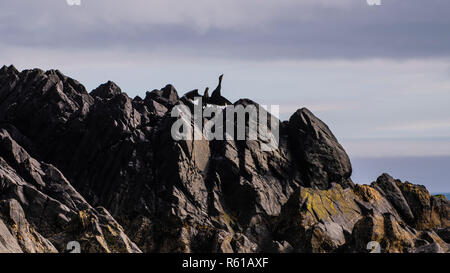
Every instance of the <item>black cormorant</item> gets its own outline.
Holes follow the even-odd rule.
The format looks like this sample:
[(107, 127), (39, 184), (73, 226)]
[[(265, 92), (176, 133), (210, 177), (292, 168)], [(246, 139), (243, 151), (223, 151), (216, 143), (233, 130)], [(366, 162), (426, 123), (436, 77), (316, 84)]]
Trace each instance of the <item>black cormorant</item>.
[(221, 95), (221, 88), (223, 76), (223, 74), (219, 76), (219, 83), (217, 87), (212, 93), (210, 100), (209, 98), (209, 103), (217, 105), (222, 105), (222, 106), (226, 105), (230, 105), (233, 104)]

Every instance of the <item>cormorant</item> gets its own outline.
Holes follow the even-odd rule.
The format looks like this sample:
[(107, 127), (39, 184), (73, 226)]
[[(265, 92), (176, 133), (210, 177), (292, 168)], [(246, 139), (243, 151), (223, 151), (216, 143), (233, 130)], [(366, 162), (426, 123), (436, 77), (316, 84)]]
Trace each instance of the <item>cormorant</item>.
[(219, 76), (219, 83), (215, 90), (212, 93), (211, 97), (214, 98), (212, 97), (217, 97), (221, 96), (221, 89), (223, 77), (224, 76), (223, 74)]
[(217, 87), (212, 93), (210, 100), (209, 98), (209, 103), (222, 106), (227, 105), (231, 105), (232, 103), (221, 95), (221, 88), (223, 76), (223, 74), (219, 76), (219, 83)]
[(209, 103), (210, 98), (209, 95), (209, 87), (206, 87), (203, 97), (203, 104), (204, 106)]

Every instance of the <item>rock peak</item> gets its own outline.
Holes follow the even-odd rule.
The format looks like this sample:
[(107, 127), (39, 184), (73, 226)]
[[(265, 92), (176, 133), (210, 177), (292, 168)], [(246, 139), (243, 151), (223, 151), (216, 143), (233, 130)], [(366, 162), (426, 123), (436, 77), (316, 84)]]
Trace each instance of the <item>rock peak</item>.
[(102, 84), (91, 92), (92, 97), (96, 97), (104, 99), (111, 98), (122, 93), (121, 88), (115, 83), (111, 81), (105, 82), (107, 83)]
[(1, 74), (8, 73), (12, 73), (17, 74), (20, 72), (15, 68), (16, 67), (12, 65), (8, 66), (4, 65), (0, 68), (0, 72)]
[(350, 160), (343, 147), (339, 144), (337, 140), (326, 124), (316, 117), (307, 108), (303, 108), (296, 111), (289, 120), (289, 137), (291, 145), (298, 163), (302, 169), (305, 177), (311, 185), (315, 185), (322, 189), (327, 188), (330, 183), (335, 182), (347, 186), (353, 184), (349, 181), (352, 171)]

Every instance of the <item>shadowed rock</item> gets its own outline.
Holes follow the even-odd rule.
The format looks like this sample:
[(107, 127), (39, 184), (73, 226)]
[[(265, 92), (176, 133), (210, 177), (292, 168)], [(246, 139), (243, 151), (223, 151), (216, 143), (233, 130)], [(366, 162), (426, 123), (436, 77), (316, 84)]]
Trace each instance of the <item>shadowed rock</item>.
[[(424, 187), (399, 181), (383, 174), (373, 185), (354, 185), (350, 178), (352, 170), (350, 160), (342, 147), (326, 125), (306, 109), (300, 109), (286, 122), (277, 121), (271, 129), (280, 128), (278, 148), (266, 152), (260, 147), (267, 142), (266, 135), (254, 140), (208, 140), (204, 138), (175, 141), (170, 132), (175, 119), (169, 115), (175, 105), (194, 106), (189, 98), (199, 95), (197, 89), (180, 98), (172, 85), (146, 93), (145, 98), (131, 98), (112, 82), (108, 82), (88, 93), (81, 84), (56, 70), (44, 71), (37, 69), (19, 72), (13, 66), (0, 68), (0, 252), (63, 252), (68, 240), (78, 240), (85, 252), (302, 252), (366, 252), (367, 240), (378, 240), (384, 252), (445, 252), (450, 205), (446, 199), (431, 196)], [(221, 94), (222, 76), (209, 104), (231, 104)], [(236, 101), (235, 106), (259, 106), (248, 98)], [(201, 133), (201, 129), (191, 122), (194, 129)], [(202, 99), (208, 101), (208, 89)], [(217, 107), (219, 117), (225, 112)], [(245, 131), (249, 130), (247, 119)]]
[(378, 178), (376, 182), (371, 185), (382, 193), (396, 209), (405, 220), (410, 223), (415, 219), (408, 204), (401, 191), (397, 186), (395, 181), (392, 177), (387, 174), (383, 174)]
[(303, 108), (292, 115), (289, 121), (289, 138), (293, 153), (302, 172), (306, 181), (308, 182), (310, 186), (315, 186), (321, 189), (327, 189), (331, 183), (339, 183), (345, 187), (353, 185), (349, 178), (352, 172), (351, 164), (348, 156), (326, 124), (316, 117), (307, 109)]
[(113, 82), (109, 81), (106, 83), (101, 85), (90, 93), (91, 96), (100, 98), (105, 99), (111, 98), (122, 93), (121, 89)]

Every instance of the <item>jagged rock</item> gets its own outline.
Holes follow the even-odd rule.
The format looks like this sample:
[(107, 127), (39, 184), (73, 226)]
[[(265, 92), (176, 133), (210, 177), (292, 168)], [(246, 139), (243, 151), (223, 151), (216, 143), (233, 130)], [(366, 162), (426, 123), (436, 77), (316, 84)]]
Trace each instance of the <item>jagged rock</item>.
[(11, 227), (6, 226), (2, 220), (0, 218), (0, 253), (21, 253), (23, 252), (17, 241), (17, 237), (16, 239), (11, 233), (9, 230), (13, 228)]
[(257, 251), (258, 247), (255, 243), (253, 243), (245, 236), (241, 234), (234, 234), (224, 231), (220, 231), (215, 234), (213, 245), (213, 249), (212, 247), (213, 252), (222, 253), (252, 253)]
[(413, 253), (445, 253), (444, 251), (438, 243), (431, 243), (433, 244), (429, 244), (418, 247), (410, 251)]
[(297, 252), (328, 252), (335, 251), (346, 243), (346, 234), (350, 234), (354, 225), (361, 218), (361, 211), (354, 199), (355, 197), (351, 188), (344, 189), (338, 184), (336, 184), (328, 190), (321, 190), (301, 187), (293, 194), (288, 202), (284, 205), (280, 215), (277, 219), (273, 228), (277, 234), (276, 238), (280, 240), (284, 240), (291, 244)]
[[(170, 129), (176, 120), (169, 115), (175, 105), (195, 107), (189, 97), (199, 94), (196, 90), (180, 98), (172, 85), (146, 93), (145, 98), (131, 98), (112, 82), (108, 82), (88, 93), (81, 84), (56, 70), (44, 71), (37, 69), (19, 72), (13, 66), (0, 68), (0, 205), (15, 208), (0, 212), (0, 252), (39, 252), (66, 251), (67, 241), (78, 240), (84, 252), (242, 252), (367, 252), (367, 240), (379, 240), (384, 252), (447, 251), (445, 230), (449, 225), (449, 202), (445, 199), (430, 196), (424, 187), (399, 181), (384, 175), (371, 185), (354, 185), (350, 178), (352, 170), (348, 156), (326, 125), (306, 109), (300, 109), (287, 121), (270, 123), (271, 117), (267, 112), (269, 131), (255, 140), (226, 140), (208, 140), (197, 123), (189, 122), (202, 138), (191, 140), (173, 140)], [(204, 110), (211, 110), (226, 121), (225, 109), (204, 102)], [(259, 107), (250, 99), (241, 99), (233, 104), (237, 107)], [(277, 127), (280, 132), (276, 150), (264, 149), (275, 137)], [(21, 219), (20, 229), (15, 229), (13, 219)], [(248, 118), (243, 126), (247, 134), (251, 124)], [(221, 84), (214, 96), (220, 95)]]
[[(54, 253), (58, 251), (51, 243), (51, 242), (39, 234), (34, 227), (30, 225), (26, 219), (24, 212), (18, 201), (13, 199), (0, 201), (0, 217), (8, 224), (11, 237), (10, 238), (13, 248), (11, 249), (10, 243), (5, 243), (5, 248), (10, 250), (6, 252), (16, 252), (37, 253), (37, 252), (44, 253)], [(18, 245), (20, 249), (16, 249)]]
[[(58, 169), (51, 165), (40, 162), (33, 158), (19, 145), (14, 141), (6, 130), (0, 130), (0, 189), (1, 193), (0, 204), (0, 216), (3, 220), (0, 225), (2, 230), (1, 236), (6, 239), (0, 243), (0, 249), (13, 252), (17, 250), (15, 242), (20, 246), (22, 252), (53, 252), (64, 251), (67, 243), (77, 239), (81, 242), (87, 242), (88, 246), (84, 245), (83, 251), (104, 252), (140, 252), (139, 248), (126, 236), (121, 227), (105, 209), (94, 210), (70, 184)], [(74, 229), (72, 223), (78, 219), (76, 215), (87, 215), (91, 218), (84, 220), (97, 227), (95, 236), (88, 236), (93, 232), (78, 227)], [(98, 242), (101, 247), (93, 248), (89, 246)], [(5, 232), (5, 223), (10, 232)]]
[(442, 198), (431, 196), (431, 195), (424, 186), (411, 184), (410, 182), (402, 183), (396, 180), (396, 183), (405, 198), (414, 217), (414, 221), (413, 226), (418, 229), (424, 230), (422, 229), (444, 228), (450, 226), (450, 203), (446, 198)]
[(397, 187), (396, 182), (392, 177), (387, 174), (383, 174), (378, 178), (376, 182), (372, 184), (375, 188), (383, 194), (401, 215), (404, 219), (410, 223), (415, 219), (408, 204), (405, 198), (399, 188)]
[[(438, 241), (440, 248), (446, 251), (448, 246), (434, 233), (418, 231), (406, 224), (406, 220), (390, 201), (391, 197), (378, 190), (377, 186), (357, 185), (352, 188), (343, 189), (340, 185), (335, 184), (328, 190), (321, 190), (301, 187), (284, 206), (280, 215), (276, 220), (273, 229), (277, 232), (276, 239), (285, 240), (291, 244), (297, 252), (367, 252), (367, 244), (372, 241), (378, 242), (383, 252), (414, 252), (416, 247), (421, 246), (419, 242), (425, 240), (427, 245)], [(400, 188), (409, 184), (397, 181)], [(383, 175), (380, 180), (387, 176)], [(427, 201), (431, 203), (431, 198)]]
[(382, 252), (405, 252), (410, 248), (414, 246), (414, 242), (415, 234), (407, 228), (401, 223), (399, 223), (395, 217), (388, 213), (387, 214), (364, 217), (355, 224), (349, 244), (354, 251), (361, 252), (367, 251), (367, 246), (369, 242), (374, 241), (380, 244)]
[(61, 248), (65, 247), (63, 243), (74, 240), (80, 243), (82, 252), (97, 253), (109, 253), (113, 252), (118, 253), (137, 253), (141, 252), (139, 248), (128, 237), (124, 232), (122, 227), (117, 222), (104, 208), (99, 207), (95, 210), (91, 209), (79, 211), (77, 215), (73, 217), (63, 233), (55, 234), (50, 238)]
[(147, 98), (152, 99), (165, 106), (166, 107), (170, 107), (174, 105), (179, 101), (179, 97), (177, 92), (175, 88), (171, 85), (169, 84), (170, 85), (166, 85), (163, 89), (159, 90), (154, 90), (151, 92), (147, 92), (146, 97)]
[(268, 252), (277, 253), (291, 253), (295, 250), (293, 248), (288, 242), (284, 241), (280, 242), (276, 241), (273, 241), (272, 244), (272, 248), (268, 250), (270, 251)]
[(326, 124), (316, 117), (307, 109), (303, 108), (294, 113), (289, 120), (289, 137), (292, 149), (301, 170), (309, 186), (315, 186), (321, 189), (327, 189), (333, 182), (347, 186), (353, 184), (349, 181), (352, 171), (351, 164), (348, 156)]
[(109, 81), (106, 83), (101, 85), (90, 93), (91, 96), (96, 97), (103, 99), (106, 99), (111, 98), (122, 93), (122, 92), (119, 86), (117, 86), (114, 82), (110, 81)]
[(442, 252), (446, 252), (449, 250), (450, 246), (443, 241), (434, 231), (424, 230), (426, 231), (420, 231), (418, 234), (418, 236), (419, 240), (423, 240), (427, 242), (429, 244), (435, 244), (439, 245), (439, 246), (442, 251)]
[(441, 228), (435, 229), (436, 234), (443, 240), (448, 244), (450, 244), (450, 227), (445, 227), (447, 228)]

